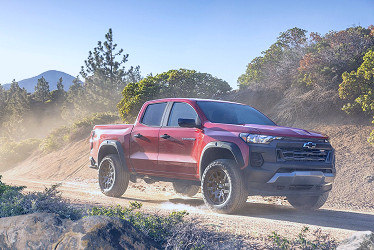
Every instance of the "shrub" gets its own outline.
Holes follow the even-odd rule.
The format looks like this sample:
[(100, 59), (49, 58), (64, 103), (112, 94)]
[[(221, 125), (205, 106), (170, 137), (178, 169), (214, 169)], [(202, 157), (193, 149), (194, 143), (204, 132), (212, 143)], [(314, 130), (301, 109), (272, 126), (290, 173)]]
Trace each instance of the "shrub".
[(68, 142), (69, 140), (67, 136), (70, 132), (70, 128), (66, 126), (64, 126), (54, 130), (42, 141), (40, 145), (40, 149), (44, 152), (51, 152), (60, 148)]
[(138, 211), (142, 206), (142, 204), (137, 202), (130, 202), (130, 206), (124, 208), (119, 205), (115, 207), (112, 206), (108, 208), (102, 207), (95, 207), (88, 211), (88, 216), (97, 215), (102, 215), (112, 217), (117, 217), (126, 220), (130, 222), (137, 228), (154, 240), (161, 243), (161, 244), (165, 243), (167, 238), (171, 235), (171, 231), (174, 226), (182, 222), (183, 222), (183, 217), (188, 213), (185, 211), (173, 212), (168, 216), (163, 217), (158, 215), (147, 215), (139, 211)]
[(44, 212), (53, 213), (57, 214), (63, 218), (68, 218), (74, 220), (78, 219), (82, 217), (82, 212), (79, 210), (74, 208), (70, 205), (68, 201), (62, 198), (60, 193), (57, 189), (60, 185), (53, 185), (49, 188), (45, 188), (44, 192), (33, 192), (25, 194), (21, 192), (25, 187), (21, 186), (10, 186), (3, 183), (0, 175), (0, 217), (4, 217), (13, 216), (32, 213), (39, 212)]
[(223, 233), (215, 232), (205, 227), (200, 225), (199, 221), (193, 219), (191, 220), (186, 220), (185, 217), (189, 214), (185, 211), (172, 212), (166, 216), (146, 214), (140, 211), (142, 204), (135, 202), (130, 202), (130, 207), (112, 206), (108, 208), (98, 207), (94, 207), (88, 211), (88, 216), (97, 215), (101, 215), (120, 218), (128, 221), (131, 223), (138, 229), (157, 242), (158, 242), (166, 249), (227, 249), (244, 248), (245, 243), (236, 236)]
[(269, 248), (276, 249), (335, 249), (338, 243), (328, 235), (321, 232), (321, 229), (318, 229), (313, 232), (311, 236), (312, 240), (307, 239), (307, 234), (310, 232), (308, 227), (304, 226), (300, 233), (298, 234), (297, 238), (293, 239), (289, 239), (282, 236), (275, 232), (274, 232), (268, 237), (270, 245)]
[(29, 139), (18, 142), (4, 138), (1, 138), (2, 143), (0, 145), (0, 165), (2, 166), (0, 169), (2, 171), (6, 170), (9, 166), (13, 165), (27, 158), (31, 153), (37, 149), (40, 142), (40, 140), (38, 139)]
[(40, 145), (41, 150), (48, 153), (61, 148), (70, 142), (80, 140), (88, 137), (94, 125), (99, 124), (104, 124), (113, 123), (120, 119), (119, 117), (110, 113), (96, 113), (75, 122), (69, 126), (64, 126), (54, 130), (44, 139)]
[(70, 134), (69, 135), (69, 140), (72, 141), (83, 139), (89, 136), (90, 133), (92, 129), (95, 125), (102, 124), (108, 124), (113, 123), (119, 120), (119, 116), (111, 113), (96, 113), (89, 116), (87, 117), (77, 121), (73, 123)]

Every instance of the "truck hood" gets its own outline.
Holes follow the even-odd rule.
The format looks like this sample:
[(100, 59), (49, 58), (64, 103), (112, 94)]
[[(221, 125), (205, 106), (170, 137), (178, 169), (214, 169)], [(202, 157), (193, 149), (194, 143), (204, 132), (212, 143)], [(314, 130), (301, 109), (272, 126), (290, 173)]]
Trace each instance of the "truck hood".
[(328, 139), (328, 136), (318, 132), (304, 130), (304, 129), (288, 127), (274, 126), (265, 125), (249, 124), (245, 124), (244, 127), (248, 127), (248, 128), (257, 130), (260, 134), (276, 136), (287, 137), (309, 138)]
[(303, 129), (297, 128), (277, 126), (250, 124), (237, 125), (233, 124), (226, 124), (212, 123), (208, 122), (203, 126), (216, 130), (221, 130), (234, 132), (259, 134), (275, 136), (286, 137), (305, 138), (328, 139), (328, 136), (318, 132), (308, 131)]

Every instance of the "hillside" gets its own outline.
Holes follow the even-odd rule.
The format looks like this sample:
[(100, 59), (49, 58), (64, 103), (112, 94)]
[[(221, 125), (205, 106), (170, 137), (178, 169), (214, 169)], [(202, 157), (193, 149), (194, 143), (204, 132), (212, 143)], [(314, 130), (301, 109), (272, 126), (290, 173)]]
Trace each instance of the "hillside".
[[(51, 91), (57, 89), (56, 84), (61, 76), (63, 80), (64, 90), (68, 90), (71, 85), (73, 84), (72, 81), (76, 78), (64, 72), (63, 72), (55, 70), (50, 70), (33, 77), (18, 81), (19, 85), (21, 88), (25, 88), (29, 93), (33, 93), (38, 80), (42, 77), (44, 77), (49, 84), (50, 88)], [(10, 83), (6, 84), (4, 84), (3, 86), (7, 91), (10, 87)]]

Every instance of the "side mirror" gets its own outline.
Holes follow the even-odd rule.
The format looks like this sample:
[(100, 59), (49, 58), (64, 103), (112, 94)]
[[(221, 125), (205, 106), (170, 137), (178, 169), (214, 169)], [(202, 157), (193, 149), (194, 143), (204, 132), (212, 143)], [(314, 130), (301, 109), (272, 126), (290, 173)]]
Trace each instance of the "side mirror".
[(201, 127), (201, 123), (199, 119), (197, 117), (196, 121), (195, 119), (189, 119), (179, 118), (178, 120), (178, 124), (180, 127), (193, 128), (199, 128)]

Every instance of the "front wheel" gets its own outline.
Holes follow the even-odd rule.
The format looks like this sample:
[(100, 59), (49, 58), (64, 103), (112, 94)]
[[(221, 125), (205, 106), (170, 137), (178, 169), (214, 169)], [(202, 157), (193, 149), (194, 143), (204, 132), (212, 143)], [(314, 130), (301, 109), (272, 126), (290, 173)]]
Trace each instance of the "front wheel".
[(193, 185), (187, 184), (189, 183), (177, 182), (173, 182), (173, 186), (175, 193), (183, 196), (192, 197), (198, 193), (200, 189), (200, 186)]
[(106, 155), (102, 160), (100, 164), (98, 173), (99, 185), (102, 193), (108, 196), (115, 197), (121, 197), (125, 192), (128, 186), (129, 181), (130, 177), (130, 173), (124, 169), (120, 162), (118, 155), (114, 154)]
[(209, 164), (205, 170), (202, 177), (202, 193), (205, 204), (211, 209), (220, 213), (232, 213), (238, 210), (244, 206), (248, 195), (247, 191), (245, 187), (242, 175), (235, 161), (226, 159), (218, 159)]
[(302, 210), (314, 210), (318, 209), (324, 205), (328, 198), (329, 192), (326, 192), (321, 195), (317, 196), (287, 196), (288, 201), (294, 208)]

